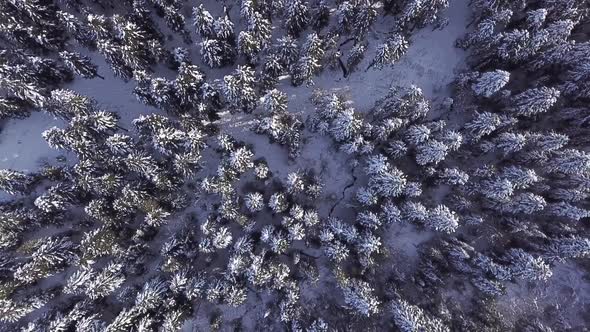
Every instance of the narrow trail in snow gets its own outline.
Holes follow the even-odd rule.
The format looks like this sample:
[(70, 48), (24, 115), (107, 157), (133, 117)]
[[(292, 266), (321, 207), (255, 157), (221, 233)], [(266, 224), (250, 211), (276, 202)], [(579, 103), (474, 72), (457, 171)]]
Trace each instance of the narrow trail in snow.
[(355, 168), (356, 167), (352, 167), (351, 171), (352, 181), (344, 187), (341, 193), (341, 197), (334, 203), (330, 210), (329, 215), (331, 217), (336, 207), (344, 200), (346, 193), (347, 190), (354, 186), (357, 180), (357, 176), (354, 174)]

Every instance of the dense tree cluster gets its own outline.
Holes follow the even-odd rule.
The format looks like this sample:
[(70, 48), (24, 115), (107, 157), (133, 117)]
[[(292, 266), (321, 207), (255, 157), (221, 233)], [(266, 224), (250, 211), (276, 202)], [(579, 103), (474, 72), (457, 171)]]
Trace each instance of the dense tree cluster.
[[(343, 89), (314, 89), (308, 105), (294, 105), (290, 96), (311, 91), (319, 73), (342, 69), (343, 82), (357, 70), (384, 70), (399, 63), (411, 47), (414, 30), (445, 27), (447, 0), (335, 0), (248, 0), (191, 4), (178, 0), (89, 1), (2, 0), (0, 8), (0, 119), (22, 119), (39, 110), (63, 122), (41, 133), (50, 148), (60, 151), (65, 162), (32, 170), (0, 169), (0, 319), (1, 329), (13, 331), (181, 331), (205, 318), (208, 330), (242, 330), (242, 317), (253, 311), (250, 329), (303, 331), (372, 330), (426, 331), (579, 330), (582, 324), (545, 314), (560, 307), (543, 304), (524, 318), (503, 316), (497, 308), (517, 288), (544, 287), (566, 264), (587, 272), (590, 242), (586, 224), (590, 217), (590, 113), (589, 109), (590, 45), (587, 37), (588, 3), (573, 0), (471, 1), (472, 23), (456, 46), (468, 51), (467, 63), (452, 83), (452, 98), (440, 103), (415, 85), (392, 87), (371, 106), (361, 110)], [(132, 85), (135, 99), (150, 109), (124, 126), (120, 114), (75, 89), (79, 79), (122, 80)], [(321, 163), (299, 164), (307, 138), (319, 134), (335, 147), (321, 152)], [(270, 155), (250, 134), (264, 135), (288, 151), (289, 165), (280, 164), (283, 157)], [(228, 306), (245, 310), (229, 322)], [(401, 248), (409, 244), (414, 255), (406, 258)], [(325, 171), (330, 162), (344, 162), (337, 168)]]

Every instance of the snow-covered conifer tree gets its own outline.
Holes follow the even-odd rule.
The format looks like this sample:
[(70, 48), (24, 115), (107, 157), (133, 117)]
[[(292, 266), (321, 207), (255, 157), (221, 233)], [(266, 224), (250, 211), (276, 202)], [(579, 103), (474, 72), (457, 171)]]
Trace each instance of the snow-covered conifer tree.
[(431, 131), (427, 126), (423, 125), (412, 125), (406, 129), (405, 134), (405, 139), (408, 143), (413, 145), (417, 145), (429, 139)]
[(197, 7), (193, 8), (193, 23), (196, 28), (198, 34), (203, 38), (211, 38), (214, 34), (214, 19), (209, 12), (205, 9), (203, 4), (201, 4)]
[(264, 203), (262, 194), (255, 192), (251, 193), (247, 193), (245, 197), (244, 200), (246, 206), (250, 212), (257, 212), (263, 209), (264, 207)]
[(552, 275), (551, 267), (540, 257), (536, 258), (528, 253), (521, 249), (511, 249), (507, 255), (510, 262), (510, 268), (511, 272), (515, 277), (533, 281), (538, 280), (545, 281), (549, 279)]
[(401, 206), (401, 219), (405, 221), (413, 222), (418, 223), (423, 223), (428, 217), (428, 211), (424, 205), (418, 202), (406, 201)]
[(278, 113), (286, 110), (288, 101), (287, 96), (285, 93), (275, 89), (272, 89), (263, 96), (263, 102), (264, 110), (269, 113)]
[(287, 0), (285, 8), (285, 25), (289, 34), (294, 36), (298, 36), (301, 31), (305, 29), (310, 20), (309, 9), (305, 0)]
[(409, 46), (408, 42), (401, 34), (396, 34), (389, 38), (385, 43), (378, 46), (375, 57), (369, 66), (374, 66), (375, 68), (380, 69), (387, 65), (393, 65), (397, 61), (406, 53)]
[(546, 167), (548, 171), (553, 172), (557, 172), (567, 174), (583, 174), (590, 170), (590, 154), (586, 153), (586, 152), (574, 149), (564, 149), (566, 150), (561, 150), (555, 153), (552, 157), (547, 163)]
[(377, 229), (382, 226), (383, 222), (378, 214), (368, 211), (361, 211), (357, 216), (357, 223), (365, 227), (373, 229)]
[(496, 71), (486, 72), (481, 74), (481, 75), (472, 86), (474, 93), (479, 96), (488, 97), (488, 98), (495, 94), (507, 84), (510, 78), (510, 73), (502, 70), (494, 70)]
[(223, 51), (221, 43), (216, 39), (204, 39), (201, 43), (201, 50), (200, 52), (203, 60), (206, 64), (212, 68), (221, 67), (224, 63)]
[(19, 193), (23, 193), (27, 190), (33, 179), (29, 176), (21, 172), (5, 169), (0, 169), (0, 189), (12, 195)]
[(446, 168), (441, 172), (440, 176), (441, 180), (446, 183), (450, 185), (464, 185), (468, 182), (469, 178), (469, 175), (465, 172), (457, 168)]
[(369, 206), (376, 204), (377, 204), (378, 200), (378, 197), (375, 192), (373, 192), (370, 188), (362, 187), (360, 188), (359, 188), (356, 194), (356, 198), (362, 205)]
[(500, 209), (506, 212), (517, 214), (520, 213), (528, 214), (532, 214), (538, 211), (542, 211), (547, 205), (545, 199), (541, 196), (531, 193), (520, 193), (511, 198), (507, 205), (503, 202), (499, 202)]
[(443, 143), (437, 140), (431, 139), (419, 145), (416, 150), (416, 162), (420, 165), (432, 164), (436, 164), (442, 161), (446, 156), (448, 152), (449, 148)]
[(553, 203), (548, 206), (548, 213), (553, 216), (562, 217), (575, 221), (579, 221), (580, 219), (589, 218), (590, 216), (590, 211), (576, 206), (566, 202), (561, 202), (557, 203)]
[(231, 106), (237, 110), (248, 112), (252, 111), (256, 107), (257, 95), (254, 85), (255, 80), (253, 68), (246, 66), (238, 66), (232, 75), (225, 76), (223, 80), (223, 92), (226, 99)]
[(426, 226), (440, 232), (451, 233), (457, 229), (459, 225), (459, 219), (455, 212), (452, 211), (447, 207), (443, 205), (440, 205), (428, 211), (428, 215), (425, 221)]
[(90, 59), (87, 57), (75, 52), (62, 51), (58, 54), (66, 66), (68, 68), (77, 74), (85, 78), (90, 79), (97, 77), (104, 78), (98, 74), (97, 69), (99, 67), (92, 63)]
[(509, 106), (508, 109), (513, 114), (521, 116), (531, 116), (547, 112), (553, 106), (554, 106), (560, 96), (560, 91), (554, 88), (542, 87), (540, 88), (535, 88), (527, 90), (513, 97)]
[(417, 306), (413, 305), (402, 299), (393, 300), (390, 305), (393, 316), (393, 320), (397, 327), (403, 332), (425, 331), (440, 332), (448, 332), (451, 330), (446, 326), (444, 325), (442, 321), (437, 318), (427, 315), (422, 309)]
[(495, 130), (496, 130), (501, 123), (502, 122), (500, 116), (492, 113), (486, 112), (481, 113), (476, 113), (472, 121), (465, 124), (465, 129), (467, 129), (476, 141), (484, 136), (491, 134)]
[(289, 206), (286, 196), (282, 193), (278, 192), (273, 194), (270, 198), (269, 203), (268, 203), (270, 208), (272, 209), (274, 213), (279, 213), (283, 212), (287, 210)]
[(586, 257), (590, 255), (590, 239), (574, 236), (570, 237), (564, 237), (550, 240), (552, 241), (548, 246), (547, 250), (550, 257), (559, 259), (572, 258)]
[(230, 166), (238, 172), (242, 173), (254, 167), (254, 164), (252, 160), (254, 155), (249, 149), (245, 147), (241, 147), (232, 152), (229, 157), (229, 162)]
[(341, 286), (347, 307), (354, 311), (357, 314), (368, 317), (379, 312), (381, 303), (373, 293), (374, 291), (370, 284), (362, 280), (356, 279), (347, 279), (344, 285)]
[(369, 188), (374, 192), (379, 195), (383, 197), (395, 197), (402, 194), (407, 182), (405, 174), (397, 168), (388, 167), (387, 169), (381, 172), (375, 174), (370, 176), (369, 183)]

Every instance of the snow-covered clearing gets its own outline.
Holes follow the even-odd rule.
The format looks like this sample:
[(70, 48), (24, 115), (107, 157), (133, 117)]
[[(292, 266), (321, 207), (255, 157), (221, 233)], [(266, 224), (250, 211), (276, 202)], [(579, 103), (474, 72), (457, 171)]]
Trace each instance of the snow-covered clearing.
[(63, 121), (54, 118), (50, 115), (39, 112), (33, 112), (30, 117), (22, 120), (16, 119), (9, 120), (4, 123), (0, 132), (0, 168), (5, 168), (25, 171), (34, 171), (40, 167), (44, 162), (50, 162), (55, 161), (55, 157), (59, 156), (61, 153), (55, 150), (51, 150), (41, 135), (42, 132), (54, 126), (58, 126), (63, 125)]

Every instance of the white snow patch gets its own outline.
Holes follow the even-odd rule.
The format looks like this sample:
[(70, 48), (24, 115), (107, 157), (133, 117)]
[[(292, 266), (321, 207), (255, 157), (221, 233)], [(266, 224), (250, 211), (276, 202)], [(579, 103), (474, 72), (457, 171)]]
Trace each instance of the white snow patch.
[(0, 133), (0, 169), (12, 169), (27, 172), (31, 172), (36, 170), (45, 162), (53, 163), (56, 157), (63, 154), (61, 151), (50, 149), (46, 142), (41, 135), (42, 132), (54, 126), (63, 126), (63, 121), (57, 119), (46, 113), (34, 111), (28, 119), (10, 119), (3, 124)]

